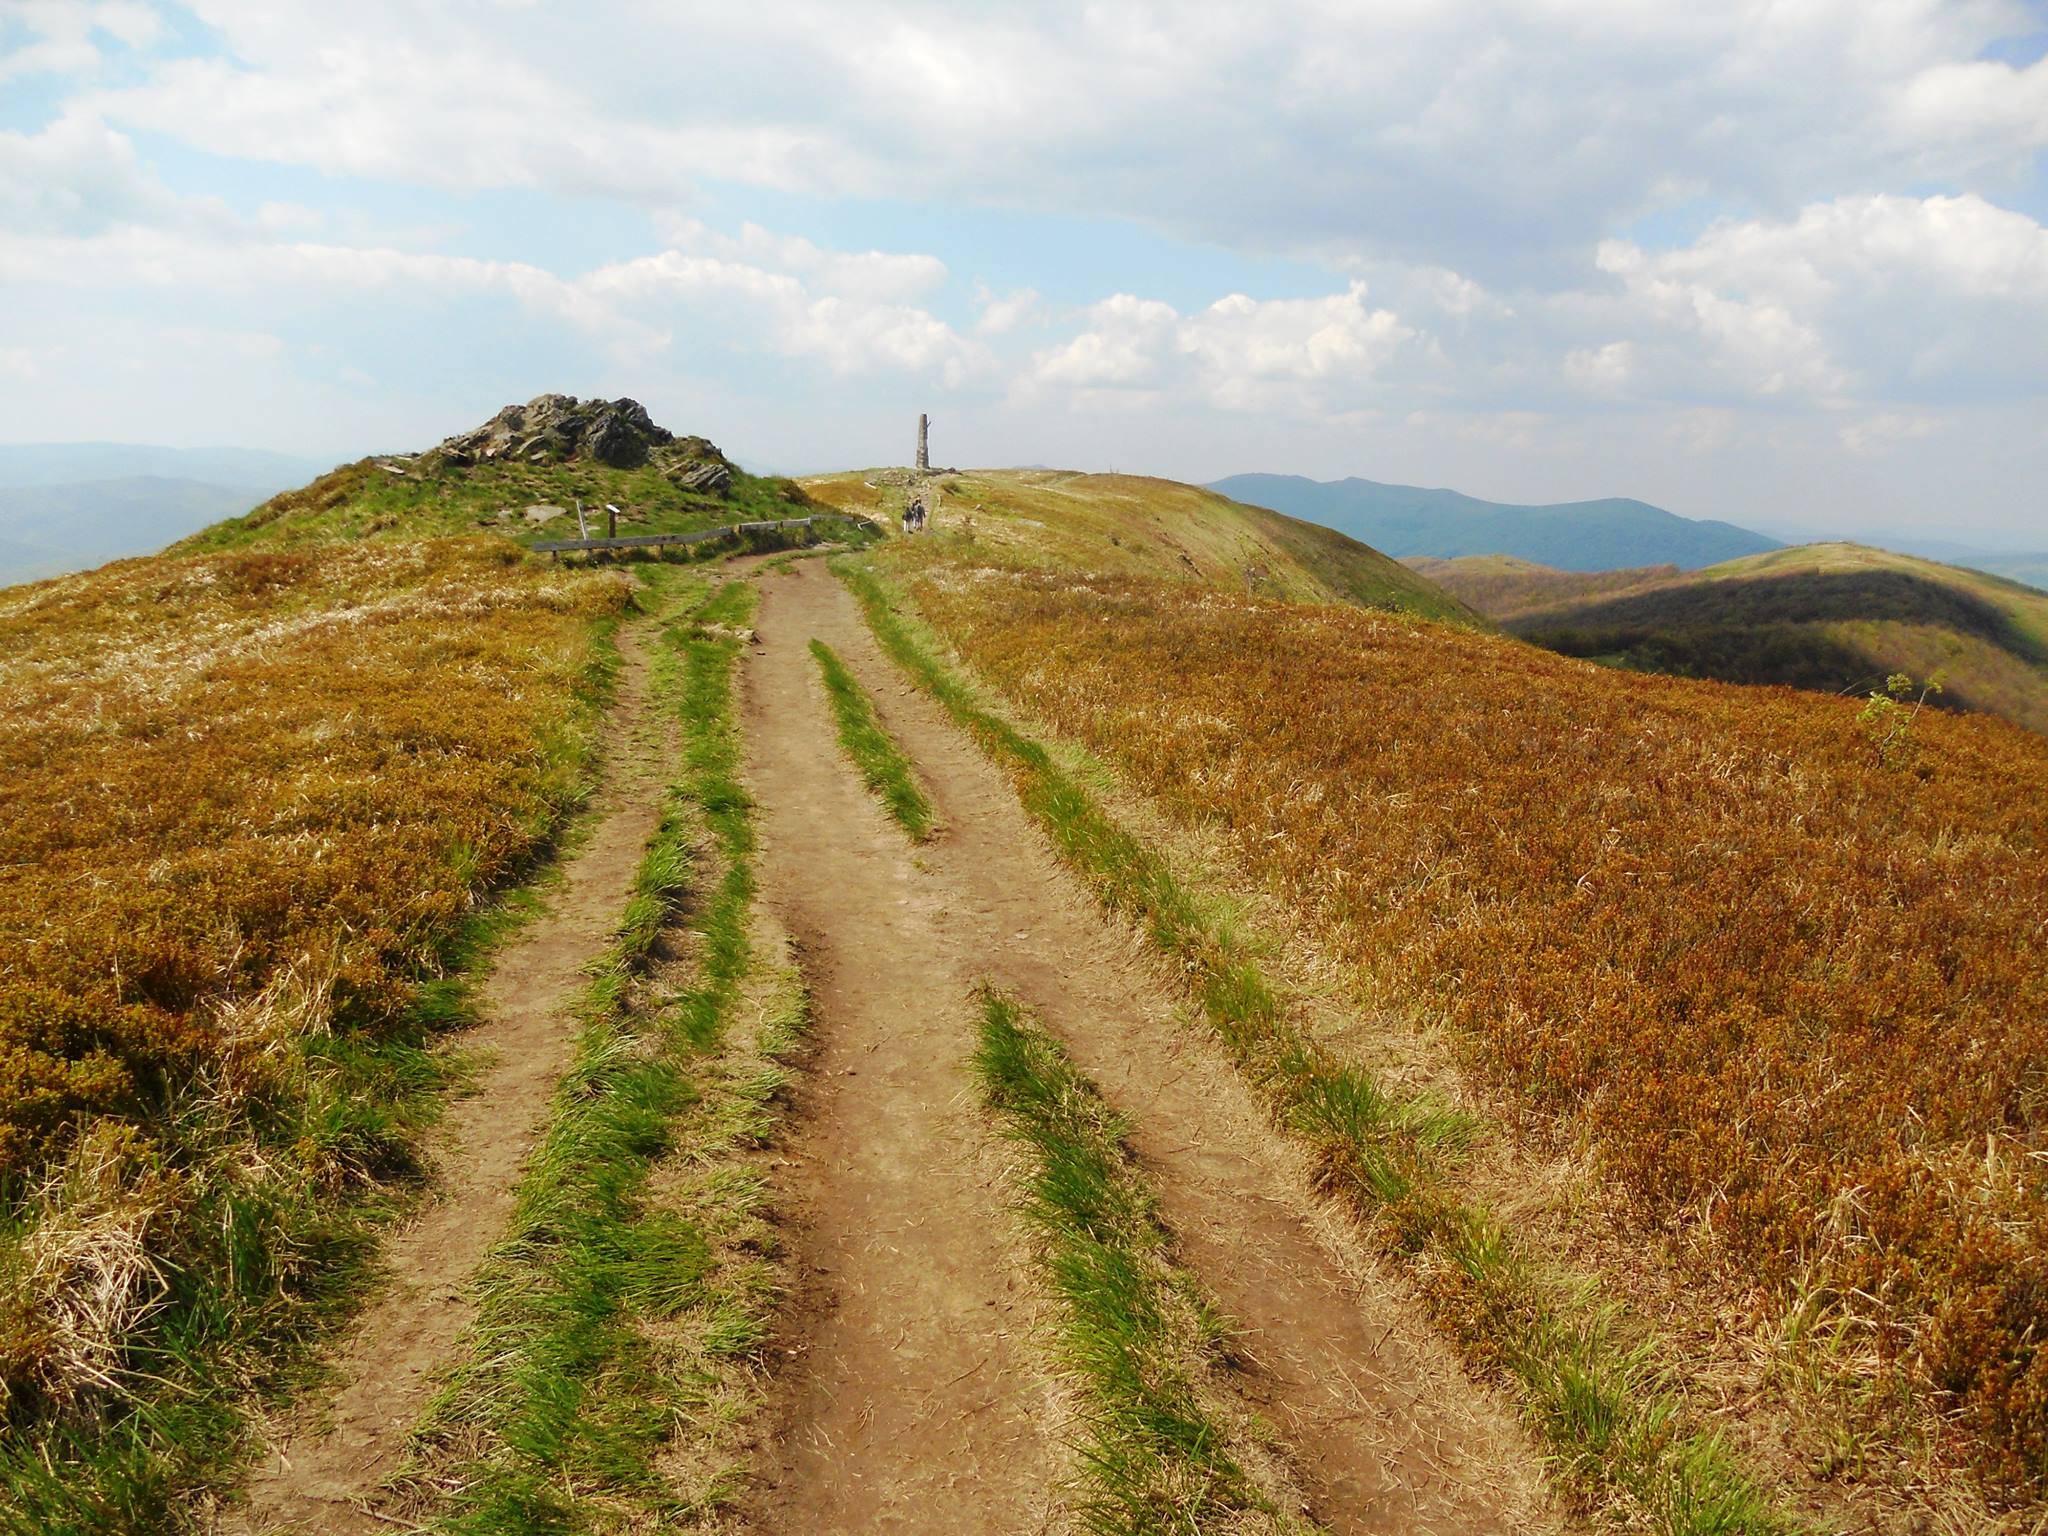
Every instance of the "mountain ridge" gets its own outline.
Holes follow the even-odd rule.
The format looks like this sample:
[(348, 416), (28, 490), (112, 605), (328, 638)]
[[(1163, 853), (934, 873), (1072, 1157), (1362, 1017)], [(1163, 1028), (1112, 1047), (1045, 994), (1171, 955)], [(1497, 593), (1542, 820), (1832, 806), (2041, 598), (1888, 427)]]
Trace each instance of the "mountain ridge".
[(271, 493), (272, 488), (147, 475), (70, 482), (39, 482), (0, 486), (0, 587), (92, 567), (107, 561), (151, 553), (220, 519), (248, 510)]
[(1225, 496), (1333, 527), (1396, 558), (1507, 554), (1566, 570), (1585, 571), (1664, 564), (1694, 569), (1784, 546), (1779, 541), (1728, 522), (1687, 518), (1628, 496), (1536, 505), (1492, 502), (1450, 489), (1399, 485), (1357, 477), (1321, 482), (1303, 476), (1249, 473), (1210, 482), (1207, 488)]
[(1430, 578), (1516, 635), (1551, 650), (1635, 670), (1849, 693), (1867, 692), (1893, 674), (1945, 678), (1941, 703), (1998, 714), (2037, 731), (2048, 732), (2048, 595), (2010, 578), (1851, 542), (1836, 541), (1776, 550), (1690, 572), (1664, 567), (1594, 573), (1565, 572), (1496, 556), (1412, 562)]

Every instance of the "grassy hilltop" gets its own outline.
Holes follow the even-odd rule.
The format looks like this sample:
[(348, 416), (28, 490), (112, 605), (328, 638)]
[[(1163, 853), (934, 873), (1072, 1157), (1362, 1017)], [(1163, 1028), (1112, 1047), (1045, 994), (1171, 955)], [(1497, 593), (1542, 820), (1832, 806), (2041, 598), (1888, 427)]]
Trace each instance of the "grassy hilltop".
[[(977, 559), (1105, 575), (1145, 575), (1300, 602), (1336, 602), (1382, 608), (1474, 627), (1488, 625), (1471, 607), (1378, 551), (1325, 527), (1231, 500), (1210, 490), (1156, 478), (1040, 470), (979, 470), (941, 478), (942, 527), (972, 542)], [(902, 472), (864, 471), (805, 479), (803, 489), (821, 503), (888, 521), (903, 505)]]
[[(1707, 569), (1568, 573), (1503, 558), (1404, 565), (1330, 530), (1163, 479), (1001, 469), (938, 475), (935, 530), (842, 561), (881, 650), (852, 610), (817, 657), (854, 761), (914, 810), (922, 865), (941, 862), (972, 801), (902, 742), (889, 655), (1000, 763), (1059, 856), (1171, 963), (1193, 1027), (1212, 1027), (1322, 1191), (1341, 1195), (1399, 1295), (1540, 1438), (1572, 1520), (1698, 1536), (2028, 1529), (2048, 1511), (2048, 967), (2048, 745), (2003, 719), (1932, 714), (1880, 745), (1849, 698), (1641, 673), (1652, 668), (1829, 687), (1830, 669), (1949, 671), (1952, 701), (2038, 721), (2048, 598), (1993, 578), (1843, 545), (1769, 552)], [(638, 674), (699, 777), (721, 853), (694, 847), (681, 781), (656, 787), (661, 825), (627, 925), (670, 972), (659, 987), (617, 977), (598, 1022), (752, 996), (742, 931), (755, 877), (733, 681), (785, 638), (751, 649), (755, 587), (678, 569), (544, 561), (523, 547), (574, 525), (527, 509), (618, 502), (625, 531), (672, 531), (833, 507), (893, 528), (909, 479), (900, 469), (764, 480), (614, 404), (543, 397), (433, 451), (350, 464), (159, 555), (0, 594), (0, 1530), (201, 1531), (253, 1452), (251, 1401), (281, 1404), (367, 1289), (387, 1220), (422, 1188), (425, 1131), (467, 1069), (444, 1046), (475, 1014), (476, 957), (534, 901), (514, 894), (561, 852), (606, 768), (597, 744)], [(717, 1518), (730, 1489), (688, 1513), (620, 1473), (710, 1430), (676, 1406), (773, 1335), (774, 1159), (733, 1165), (710, 1182), (762, 1202), (723, 1259), (752, 1268), (747, 1316), (702, 1311), (731, 1353), (675, 1370), (635, 1286), (684, 1308), (704, 1256), (678, 1225), (655, 1234), (691, 1263), (635, 1266), (639, 1206), (578, 1162), (527, 1197), (597, 1277), (558, 1315), (564, 1354), (500, 1392), (507, 1351), (470, 1357), (464, 1424), (531, 1410), (490, 1477), (421, 1479), (414, 1491), (512, 1489), (569, 1531)], [(504, 1317), (584, 1273), (530, 1234), (494, 1257)], [(710, 877), (722, 907), (718, 989), (692, 990), (697, 941), (655, 933)], [(617, 1164), (644, 1173), (695, 1080), (620, 1111)], [(615, 1042), (550, 1112), (571, 1128), (612, 1103), (594, 1085), (653, 1067)], [(742, 1143), (783, 1112), (779, 1063), (727, 1131)], [(443, 1505), (420, 1528), (508, 1533), (532, 1527)], [(423, 1455), (485, 1455), (446, 1423)], [(772, 579), (848, 600), (814, 565)]]
[(815, 510), (788, 479), (754, 476), (734, 466), (728, 487), (717, 494), (686, 489), (654, 466), (622, 467), (586, 461), (500, 462), (460, 466), (384, 456), (341, 465), (301, 488), (281, 493), (242, 516), (214, 525), (170, 547), (172, 556), (257, 548), (284, 548), (364, 538), (409, 540), (489, 534), (521, 544), (578, 537), (574, 508), (582, 500), (593, 536), (605, 533), (605, 503), (620, 506), (619, 535), (686, 532), (727, 523), (801, 517)]
[(1748, 683), (1774, 683), (1829, 692), (1865, 693), (1899, 671), (1921, 680), (1940, 672), (1947, 682), (1941, 703), (1995, 713), (2037, 730), (2048, 731), (2048, 594), (1998, 576), (1853, 544), (1835, 543), (1771, 551), (1684, 574), (1668, 567), (1578, 574), (1493, 556), (1416, 563), (1417, 568), (1512, 631), (1546, 648), (1635, 669)]

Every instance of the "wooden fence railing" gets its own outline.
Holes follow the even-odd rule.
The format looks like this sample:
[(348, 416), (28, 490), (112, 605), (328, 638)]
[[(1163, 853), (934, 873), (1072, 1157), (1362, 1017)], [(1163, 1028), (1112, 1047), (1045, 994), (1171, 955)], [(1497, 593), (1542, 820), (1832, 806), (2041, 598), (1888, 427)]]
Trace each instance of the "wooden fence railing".
[(528, 546), (532, 551), (553, 554), (576, 551), (599, 551), (631, 548), (687, 545), (721, 537), (784, 531), (830, 521), (856, 523), (863, 520), (844, 514), (815, 514), (801, 518), (740, 523), (682, 533), (637, 535), (566, 540), (538, 541)]

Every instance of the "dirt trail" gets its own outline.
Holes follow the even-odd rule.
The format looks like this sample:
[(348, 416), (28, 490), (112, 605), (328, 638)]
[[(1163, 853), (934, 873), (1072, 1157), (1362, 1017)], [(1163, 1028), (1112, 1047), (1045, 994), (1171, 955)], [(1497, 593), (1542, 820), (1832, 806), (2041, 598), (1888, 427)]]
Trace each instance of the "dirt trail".
[(812, 1532), (1028, 1533), (1047, 1529), (1059, 1469), (1049, 1388), (1025, 1348), (1022, 1271), (1000, 1214), (1004, 1198), (982, 1145), (965, 1063), (972, 1044), (965, 958), (936, 940), (943, 914), (938, 891), (915, 866), (905, 841), (842, 761), (808, 641), (815, 593), (838, 587), (819, 562), (799, 562), (790, 573), (767, 574), (757, 628), (763, 642), (744, 675), (748, 783), (758, 802), (762, 899), (791, 935), (812, 997), (814, 1049), (779, 1184), (779, 1203), (793, 1218), (798, 1289), (785, 1308), (776, 1348), (784, 1354), (770, 1466), (748, 1512), (755, 1528), (797, 1536)]
[[(749, 720), (770, 857), (766, 885), (818, 966), (823, 1089), (813, 1125), (824, 1146), (806, 1177), (814, 1209), (806, 1259), (831, 1271), (838, 1305), (822, 1319), (797, 1377), (796, 1439), (765, 1511), (767, 1529), (1030, 1530), (1015, 1514), (1020, 1474), (1046, 1484), (1044, 1453), (1027, 1434), (1038, 1390), (993, 1336), (961, 1337), (978, 1304), (998, 1316), (1003, 1293), (992, 1229), (1001, 1193), (975, 1187), (962, 1151), (970, 987), (985, 976), (1026, 1000), (1137, 1128), (1133, 1140), (1186, 1260), (1223, 1308), (1244, 1326), (1245, 1394), (1275, 1428), (1314, 1517), (1334, 1532), (1508, 1532), (1550, 1525), (1536, 1452), (1510, 1418), (1479, 1391), (1322, 1200), (1218, 1046), (1176, 1024), (1174, 999), (1158, 966), (1054, 858), (996, 768), (880, 654), (846, 591), (816, 562), (766, 577)], [(914, 859), (841, 761), (805, 646), (814, 635), (836, 648), (875, 696), (885, 723), (924, 774), (947, 831)], [(960, 1446), (961, 1395), (971, 1387), (982, 1443)], [(934, 1162), (955, 1170), (952, 1184), (929, 1176)]]
[(392, 1522), (370, 1511), (381, 1482), (396, 1469), (406, 1438), (426, 1402), (434, 1373), (475, 1311), (465, 1296), (466, 1284), (509, 1217), (518, 1171), (542, 1132), (554, 1087), (570, 1059), (574, 1032), (566, 1007), (585, 981), (583, 967), (603, 949), (620, 915), (656, 819), (674, 755), (672, 732), (651, 707), (647, 625), (622, 627), (619, 640), (623, 663), (616, 706), (606, 729), (606, 770), (588, 836), (568, 857), (546, 913), (520, 930), (499, 953), (480, 991), (482, 1021), (461, 1043), (491, 1053), (471, 1095), (452, 1104), (429, 1149), (438, 1188), (431, 1205), (387, 1243), (388, 1284), (379, 1292), (334, 1363), (338, 1386), (320, 1418), (293, 1425), (250, 1479), (248, 1507), (224, 1528), (232, 1532), (318, 1532), (328, 1536), (392, 1530)]

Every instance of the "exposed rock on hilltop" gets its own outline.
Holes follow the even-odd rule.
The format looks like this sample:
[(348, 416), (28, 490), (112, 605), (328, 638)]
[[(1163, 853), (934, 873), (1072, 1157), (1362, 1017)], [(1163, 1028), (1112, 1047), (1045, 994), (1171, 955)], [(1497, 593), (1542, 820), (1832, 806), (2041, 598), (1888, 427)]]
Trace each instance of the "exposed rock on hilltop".
[(425, 457), (431, 464), (462, 468), (493, 462), (549, 463), (582, 460), (629, 470), (651, 464), (681, 489), (707, 494), (723, 494), (732, 482), (734, 467), (717, 447), (702, 437), (679, 437), (654, 423), (644, 407), (631, 399), (581, 401), (563, 394), (544, 394), (522, 405), (507, 406), (478, 428), (449, 437)]

